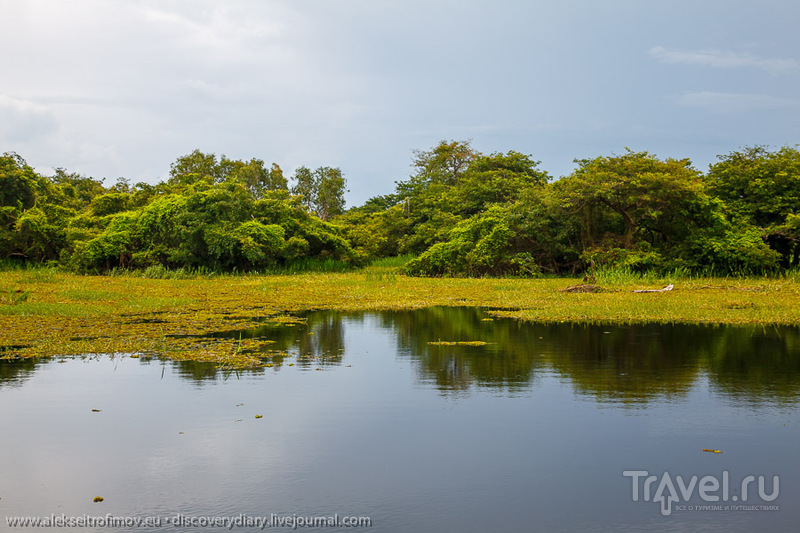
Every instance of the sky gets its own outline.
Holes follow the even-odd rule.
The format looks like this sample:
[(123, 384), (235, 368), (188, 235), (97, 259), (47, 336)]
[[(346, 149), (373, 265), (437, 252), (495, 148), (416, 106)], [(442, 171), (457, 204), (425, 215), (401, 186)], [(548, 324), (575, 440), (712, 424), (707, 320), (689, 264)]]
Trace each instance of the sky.
[(800, 3), (795, 0), (558, 0), (231, 0), (0, 0), (0, 152), (16, 152), (42, 174), (61, 168), (114, 183), (118, 177), (154, 183), (167, 177), (172, 162), (196, 149), (235, 159), (257, 158), (279, 164), (288, 178), (299, 165), (340, 167), (348, 182), (348, 207), (394, 190), (394, 182), (409, 178), (414, 150), (428, 150), (443, 140), (469, 140), (481, 153), (516, 151), (531, 155), (553, 178), (568, 175), (576, 166), (573, 160), (645, 150), (662, 158), (689, 158), (702, 172), (720, 156), (746, 146), (765, 145), (773, 149), (800, 144)]

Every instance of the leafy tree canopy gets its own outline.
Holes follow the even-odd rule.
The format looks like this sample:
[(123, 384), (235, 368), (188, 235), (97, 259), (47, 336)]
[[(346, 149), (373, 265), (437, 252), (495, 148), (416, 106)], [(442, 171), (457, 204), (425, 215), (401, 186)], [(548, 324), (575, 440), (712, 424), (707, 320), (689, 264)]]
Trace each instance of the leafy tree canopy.
[(338, 167), (298, 167), (289, 181), (277, 164), (266, 165), (262, 159), (236, 160), (195, 150), (172, 163), (167, 180), (153, 185), (121, 178), (109, 187), (99, 180), (57, 169), (52, 177), (40, 175), (14, 152), (0, 156), (0, 258), (33, 262), (52, 261), (88, 273), (116, 268), (201, 267), (223, 270), (260, 270), (312, 259), (331, 259), (355, 265), (380, 257), (414, 254), (406, 269), (414, 275), (455, 276), (571, 274), (600, 267), (621, 267), (633, 270), (674, 270), (727, 273), (772, 272), (800, 266), (800, 154), (796, 148), (784, 147), (774, 151), (756, 145), (721, 156), (704, 176), (686, 159), (661, 158), (644, 151), (576, 160), (577, 168), (569, 175), (553, 181), (532, 156), (515, 151), (483, 154), (468, 142), (450, 140), (414, 153), (411, 177), (396, 184), (394, 192), (370, 199), (364, 205), (345, 210), (346, 179)]

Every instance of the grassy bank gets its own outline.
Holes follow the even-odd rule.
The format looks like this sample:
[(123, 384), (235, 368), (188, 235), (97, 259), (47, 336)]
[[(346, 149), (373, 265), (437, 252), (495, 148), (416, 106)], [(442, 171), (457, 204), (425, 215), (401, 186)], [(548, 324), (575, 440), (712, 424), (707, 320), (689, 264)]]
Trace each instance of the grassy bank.
[[(598, 275), (596, 283), (601, 292), (561, 292), (567, 287), (582, 283), (573, 279), (451, 279), (411, 278), (396, 274), (394, 267), (374, 266), (360, 272), (261, 276), (188, 276), (183, 279), (150, 279), (135, 273), (118, 276), (79, 276), (51, 269), (0, 271), (0, 355), (24, 357), (90, 353), (141, 352), (181, 359), (206, 360), (236, 366), (265, 364), (271, 354), (267, 339), (208, 339), (208, 333), (251, 328), (267, 320), (292, 321), (292, 313), (308, 309), (372, 310), (377, 309), (410, 309), (431, 306), (487, 306), (499, 315), (534, 321), (708, 323), (727, 324), (800, 325), (800, 283), (795, 279), (739, 278), (640, 278), (622, 275)], [(636, 294), (632, 290), (660, 288), (668, 283), (676, 284), (671, 292)]]

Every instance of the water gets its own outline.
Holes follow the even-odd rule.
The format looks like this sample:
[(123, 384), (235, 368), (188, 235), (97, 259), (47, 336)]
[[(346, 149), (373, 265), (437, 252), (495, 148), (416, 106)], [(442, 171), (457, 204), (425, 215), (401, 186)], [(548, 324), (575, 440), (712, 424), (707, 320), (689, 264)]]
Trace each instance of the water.
[[(370, 531), (796, 531), (800, 518), (800, 415), (800, 330), (788, 328), (539, 325), (489, 317), (482, 309), (435, 308), (410, 312), (358, 313), (310, 312), (306, 324), (219, 334), (269, 337), (292, 355), (259, 372), (221, 372), (210, 365), (108, 356), (0, 363), (0, 519), (7, 517), (161, 517), (161, 527), (93, 527), (68, 530), (197, 531), (187, 520), (208, 517), (370, 517)], [(666, 471), (670, 480), (729, 476), (728, 501), (702, 501), (696, 486), (689, 500), (669, 501), (670, 515), (661, 514), (663, 500), (652, 501)], [(774, 501), (762, 501), (753, 482), (746, 505), (778, 506), (780, 510), (732, 510), (723, 506), (741, 505), (741, 481), (748, 475), (765, 477), (765, 496), (773, 495), (773, 476), (779, 476), (779, 493)], [(638, 479), (639, 501), (633, 501), (633, 479), (623, 471), (646, 471), (657, 478), (644, 502), (644, 478)], [(429, 345), (433, 341), (485, 341), (483, 346)], [(355, 528), (324, 528), (329, 531), (351, 531)], [(721, 510), (695, 508), (719, 504)], [(168, 523), (180, 514), (185, 522)]]

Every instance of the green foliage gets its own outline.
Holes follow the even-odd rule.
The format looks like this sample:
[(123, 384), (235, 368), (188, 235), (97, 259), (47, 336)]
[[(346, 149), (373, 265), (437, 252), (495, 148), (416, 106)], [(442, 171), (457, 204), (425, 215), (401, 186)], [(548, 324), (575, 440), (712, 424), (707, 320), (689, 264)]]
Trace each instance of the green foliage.
[(94, 216), (99, 217), (116, 214), (127, 210), (130, 203), (130, 194), (121, 192), (109, 192), (111, 193), (101, 194), (96, 196), (91, 200), (90, 209)]
[[(284, 239), (285, 231), (283, 227), (274, 224), (266, 225), (255, 220), (251, 220), (242, 223), (232, 232), (227, 233), (233, 242), (233, 246), (224, 254), (218, 254), (216, 258), (221, 259), (227, 255), (238, 267), (257, 269), (273, 263), (279, 257), (284, 245)], [(209, 247), (213, 255), (213, 247), (210, 243)]]
[(232, 160), (223, 155), (218, 160), (215, 154), (207, 154), (195, 149), (192, 153), (179, 158), (171, 166), (169, 184), (175, 187), (188, 186), (202, 181), (219, 184), (228, 181), (232, 181), (243, 185), (255, 199), (259, 199), (266, 191), (287, 190), (287, 182), (280, 167), (274, 162), (268, 170), (263, 160), (254, 158), (246, 162), (242, 160)]
[(628, 152), (624, 155), (578, 161), (579, 167), (573, 174), (560, 182), (558, 188), (565, 209), (575, 212), (583, 221), (583, 245), (589, 247), (603, 245), (604, 241), (629, 250), (637, 241), (665, 244), (680, 238), (680, 233), (692, 219), (703, 215), (705, 206), (710, 200), (704, 191), (700, 173), (692, 168), (689, 161), (669, 159), (662, 161), (646, 152)]
[(721, 234), (713, 234), (705, 233), (690, 243), (694, 245), (693, 253), (690, 257), (696, 262), (694, 266), (711, 270), (741, 274), (765, 273), (777, 267), (780, 259), (780, 254), (768, 246), (764, 241), (759, 230), (751, 226), (730, 229)]
[[(337, 220), (362, 256), (368, 258), (406, 254), (422, 254), (438, 244), (446, 242), (459, 224), (473, 216), (479, 216), (494, 206), (504, 205), (517, 201), (523, 192), (532, 188), (541, 188), (550, 179), (546, 173), (537, 169), (538, 163), (529, 156), (514, 151), (484, 155), (473, 149), (468, 141), (443, 141), (429, 151), (415, 151), (414, 173), (408, 181), (398, 183), (396, 194), (373, 198), (361, 208), (354, 209)], [(440, 265), (432, 269), (439, 275), (445, 272), (458, 272), (461, 267)], [(475, 272), (485, 270), (477, 256), (473, 256)], [(447, 247), (440, 246), (432, 250), (432, 254), (441, 255)], [(503, 266), (486, 269), (504, 271), (508, 265)], [(480, 248), (475, 253), (480, 255), (488, 251)], [(429, 257), (419, 257), (420, 265)]]
[(507, 154), (496, 153), (489, 156), (480, 155), (474, 158), (450, 197), (453, 206), (453, 210), (463, 215), (472, 215), (480, 212), (490, 205), (508, 202), (516, 199), (521, 191), (527, 188), (544, 185), (550, 179), (546, 172), (537, 170), (538, 162), (531, 160), (529, 156), (510, 150)]
[(757, 146), (747, 148), (719, 157), (719, 162), (710, 167), (707, 179), (712, 193), (727, 203), (732, 210), (747, 217), (759, 227), (782, 223), (788, 213), (796, 213), (800, 206), (800, 151), (796, 148), (784, 147), (772, 153), (765, 147)]
[(339, 168), (321, 167), (317, 171), (317, 189), (316, 194), (317, 212), (320, 218), (327, 221), (333, 217), (342, 213), (345, 205), (344, 194), (346, 186), (346, 181)]
[(345, 204), (344, 195), (346, 188), (346, 181), (340, 169), (328, 167), (320, 167), (313, 171), (302, 165), (296, 171), (294, 176), (295, 184), (291, 190), (292, 194), (298, 195), (302, 198), (307, 210), (316, 214), (322, 219), (326, 221), (337, 215), (343, 213)]
[(584, 250), (580, 257), (588, 264), (601, 269), (617, 269), (639, 273), (652, 270), (658, 270), (662, 267), (663, 259), (662, 255), (651, 250), (639, 249), (609, 248), (595, 248)]
[(313, 172), (304, 165), (296, 169), (294, 176), (295, 185), (291, 189), (292, 194), (297, 195), (301, 197), (307, 210), (312, 212), (316, 204), (316, 195), (318, 188), (317, 178)]
[(248, 188), (239, 181), (230, 178), (223, 182), (214, 184), (206, 180), (198, 180), (176, 192), (159, 196), (141, 208), (116, 214), (101, 233), (89, 241), (78, 244), (69, 262), (78, 270), (98, 271), (121, 267), (146, 268), (157, 265), (170, 269), (207, 267), (214, 270), (231, 271), (257, 270), (311, 255), (348, 261), (355, 259), (354, 253), (335, 227), (311, 215), (302, 208), (299, 197), (290, 197), (286, 191), (267, 191), (257, 200)]
[(785, 267), (796, 266), (800, 259), (800, 241), (794, 218), (800, 210), (800, 151), (796, 148), (784, 147), (771, 153), (766, 147), (757, 146), (742, 149), (720, 157), (720, 161), (710, 167), (707, 179), (711, 192), (724, 201), (735, 216), (761, 229), (770, 247), (780, 255), (780, 264)]
[(344, 211), (346, 181), (339, 168), (322, 166), (312, 170), (301, 165), (295, 172), (291, 192), (279, 166), (259, 159), (235, 160), (197, 150), (174, 161), (167, 181), (153, 185), (120, 179), (113, 186), (58, 168), (52, 177), (40, 176), (17, 155), (9, 152), (0, 157), (0, 262), (60, 263), (81, 272), (141, 270), (151, 276), (255, 271), (294, 272), (311, 270), (340, 271), (384, 259), (416, 276), (534, 276), (583, 272), (664, 273), (781, 273), (800, 267), (800, 152), (788, 146), (773, 152), (761, 147), (746, 148), (721, 157), (705, 177), (686, 160), (660, 159), (644, 151), (579, 160), (575, 172), (554, 182), (532, 157), (515, 151), (481, 154), (466, 141), (442, 141), (428, 151), (414, 151), (413, 174), (390, 194), (372, 198), (362, 206)]
[(493, 275), (516, 274), (512, 265), (512, 260), (521, 258), (511, 256), (511, 242), (515, 235), (504, 220), (503, 213), (496, 209), (478, 217), (474, 217), (458, 224), (451, 232), (447, 241), (435, 244), (422, 254), (407, 263), (406, 271), (413, 275), (437, 276), (468, 275)]
[(74, 173), (68, 173), (65, 169), (57, 168), (54, 176), (48, 179), (54, 186), (55, 191), (50, 191), (59, 197), (60, 203), (66, 204), (78, 210), (84, 210), (95, 197), (108, 192), (103, 185), (102, 181), (97, 180)]
[[(578, 169), (571, 175), (549, 185), (546, 174), (537, 172), (531, 159), (514, 152), (489, 156), (477, 155), (453, 187), (433, 184), (409, 199), (413, 211), (426, 213), (402, 242), (421, 244), (420, 255), (406, 267), (414, 275), (538, 275), (542, 272), (575, 272), (587, 269), (620, 269), (636, 272), (705, 271), (751, 273), (775, 270), (780, 258), (765, 242), (764, 233), (741, 216), (729, 218), (726, 203), (713, 195), (700, 173), (693, 169), (688, 160), (660, 159), (646, 152), (628, 152), (623, 155), (580, 160)], [(781, 225), (772, 226), (772, 234), (797, 243), (798, 222), (788, 214)], [(450, 229), (444, 237), (430, 230)], [(800, 247), (792, 249), (796, 259)]]
[(215, 154), (205, 154), (199, 150), (195, 150), (186, 156), (179, 157), (171, 166), (170, 171), (170, 183), (175, 185), (180, 184), (191, 184), (202, 179), (209, 179), (213, 181), (221, 179), (223, 175), (223, 170), (219, 164)]
[(32, 207), (36, 201), (37, 177), (32, 168), (28, 166), (24, 159), (15, 153), (4, 153), (0, 159), (0, 206), (14, 207), (21, 211)]
[(16, 222), (15, 227), (16, 232), (15, 239), (18, 248), (25, 257), (39, 261), (58, 258), (59, 252), (65, 243), (66, 235), (62, 224), (65, 217), (58, 206), (45, 204), (41, 207), (30, 208), (20, 215)]
[(433, 184), (454, 185), (458, 183), (463, 173), (467, 171), (472, 161), (479, 155), (471, 146), (469, 141), (441, 141), (438, 145), (429, 151), (414, 150), (415, 159), (413, 165), (418, 171), (407, 184), (402, 184), (398, 188), (398, 192), (403, 196), (413, 195), (423, 188)]

